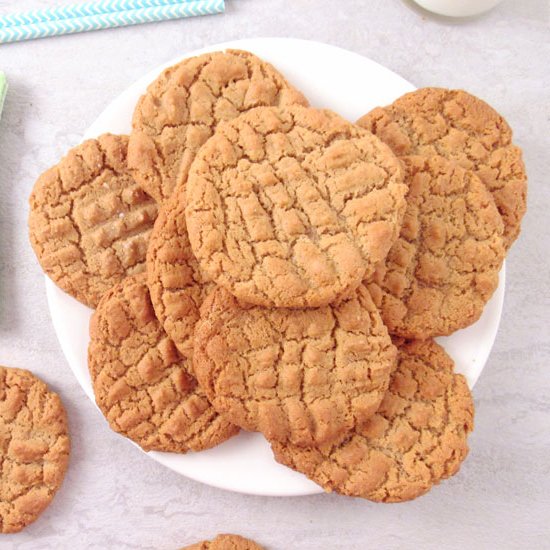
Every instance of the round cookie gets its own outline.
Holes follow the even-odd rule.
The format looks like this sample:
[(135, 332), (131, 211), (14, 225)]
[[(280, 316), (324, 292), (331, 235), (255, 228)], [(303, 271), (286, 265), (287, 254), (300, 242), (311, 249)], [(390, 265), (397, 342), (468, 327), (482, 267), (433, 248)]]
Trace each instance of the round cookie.
[(211, 541), (203, 541), (183, 548), (180, 550), (263, 550), (263, 547), (262, 547), (253, 541), (238, 535), (226, 534), (221, 534)]
[(502, 238), (503, 224), (491, 194), (474, 173), (438, 156), (427, 157), (411, 156), (402, 158), (405, 170), (405, 180), (409, 187), (406, 210), (399, 238), (393, 245), (386, 259), (378, 265), (375, 273), (367, 282), (369, 290), (390, 333), (407, 338), (423, 339), (434, 336), (448, 335), (475, 322), (480, 316), (486, 303), (498, 286), (499, 274), (505, 254)]
[(201, 268), (213, 280), (243, 301), (268, 307), (317, 307), (327, 305), (352, 291), (386, 254), (397, 236), (405, 205), (404, 196), (406, 192), (399, 163), (388, 147), (374, 136), (329, 111), (293, 106), (284, 109), (260, 108), (249, 111), (235, 120), (219, 125), (214, 136), (201, 148), (192, 166), (186, 186), (187, 196), (186, 216), (190, 242)]
[(198, 149), (212, 134), (217, 124), (221, 121), (233, 119), (244, 111), (259, 106), (284, 106), (296, 103), (307, 105), (307, 101), (302, 94), (293, 88), (275, 68), (249, 52), (236, 50), (228, 50), (224, 52), (214, 52), (187, 59), (165, 70), (148, 88), (137, 104), (134, 112), (129, 152), (129, 164), (137, 180), (147, 192), (160, 203), (168, 198), (179, 181), (185, 182), (189, 168)]
[(187, 233), (185, 218), (185, 200), (175, 192), (161, 207), (150, 238), (147, 254), (147, 276), (151, 299), (157, 318), (182, 355), (188, 358), (192, 356), (194, 327), (199, 318), (199, 309), (205, 296), (214, 288), (214, 284), (208, 281), (206, 276), (199, 269), (197, 261), (192, 252)]
[(461, 375), (453, 373), (453, 362), (441, 347), (432, 340), (398, 343), (398, 365), (393, 374), (389, 389), (378, 411), (364, 427), (342, 442), (317, 448), (308, 448), (272, 443), (276, 460), (303, 473), (326, 490), (382, 502), (399, 502), (413, 499), (429, 491), (432, 486), (455, 474), (468, 453), (467, 437), (473, 428), (474, 405), (465, 378)]
[(74, 148), (55, 166), (43, 173), (37, 181), (30, 197), (29, 231), (31, 244), (44, 271), (59, 287), (90, 307), (95, 307), (103, 293), (126, 276), (144, 271), (148, 238), (157, 214), (157, 205), (137, 184), (127, 171), (127, 137), (105, 134), (96, 139), (88, 140)]
[(504, 119), (486, 103), (465, 91), (436, 88), (424, 88), (404, 95), (389, 106), (375, 109), (360, 119), (358, 124), (372, 132), (390, 146), (397, 155), (439, 155), (457, 162), (463, 167), (474, 171), (491, 192), (504, 222), (504, 238), (506, 246), (510, 246), (519, 234), (521, 221), (526, 210), (527, 178), (521, 150), (512, 144), (512, 131)]
[(35, 521), (50, 503), (62, 483), (68, 463), (70, 447), (66, 414), (59, 396), (50, 390), (47, 385), (28, 371), (0, 366), (0, 533), (15, 533)]
[(246, 430), (262, 432), (268, 439), (304, 446), (322, 444), (343, 437), (357, 426), (363, 426), (377, 409), (388, 386), (390, 374), (395, 365), (396, 351), (366, 288), (362, 284), (351, 296), (337, 304), (316, 309), (268, 309), (241, 303), (220, 286), (207, 297), (201, 308), (201, 318), (196, 327), (193, 366), (198, 380), (214, 407), (231, 421)]
[(215, 446), (236, 434), (238, 429), (223, 418), (213, 409), (195, 379), (189, 372), (186, 360), (182, 358), (156, 318), (149, 297), (145, 273), (125, 279), (103, 296), (91, 320), (88, 360), (96, 401), (113, 430), (133, 440), (145, 450), (167, 451), (184, 453), (190, 450), (199, 451)]

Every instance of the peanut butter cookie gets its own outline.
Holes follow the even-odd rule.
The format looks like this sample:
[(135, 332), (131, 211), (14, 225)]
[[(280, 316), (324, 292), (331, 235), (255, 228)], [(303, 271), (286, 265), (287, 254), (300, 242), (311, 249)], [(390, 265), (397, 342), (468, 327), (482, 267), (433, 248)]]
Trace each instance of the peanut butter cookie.
[(358, 124), (374, 133), (390, 146), (397, 155), (439, 155), (457, 162), (466, 169), (473, 170), (491, 192), (504, 222), (504, 238), (506, 246), (510, 247), (519, 234), (521, 221), (526, 210), (527, 178), (521, 150), (512, 143), (512, 131), (502, 116), (480, 99), (462, 90), (450, 90), (439, 88), (424, 88), (404, 95), (389, 106), (375, 109), (360, 119)]
[(218, 288), (206, 298), (201, 308), (201, 318), (196, 327), (193, 363), (197, 379), (215, 408), (232, 422), (247, 430), (260, 431), (269, 439), (303, 446), (327, 443), (343, 436), (357, 426), (363, 426), (377, 409), (388, 386), (390, 374), (395, 365), (396, 351), (366, 288), (361, 285), (351, 296), (337, 304), (316, 309), (268, 309), (241, 303), (223, 288)]
[(59, 396), (53, 392), (40, 380), (28, 371), (0, 366), (0, 533), (12, 533), (17, 532), (36, 520), (49, 504), (62, 483), (68, 463), (70, 447), (66, 414)]
[(214, 135), (197, 154), (188, 178), (186, 216), (190, 242), (201, 268), (213, 280), (243, 301), (269, 307), (316, 307), (326, 305), (353, 291), (365, 275), (373, 272), (376, 264), (383, 259), (397, 237), (405, 205), (404, 197), (406, 190), (398, 160), (378, 138), (329, 111), (293, 106), (282, 109), (265, 107), (252, 110), (229, 122), (219, 125)]
[(125, 279), (105, 294), (92, 318), (90, 326), (89, 367), (97, 403), (113, 430), (133, 440), (145, 450), (170, 451), (184, 453), (190, 450), (199, 451), (215, 446), (236, 434), (238, 429), (215, 412), (189, 370), (185, 359), (181, 357), (155, 316), (146, 284), (145, 273)]
[(218, 536), (211, 541), (204, 541), (183, 548), (180, 550), (263, 550), (263, 548), (256, 543), (239, 535), (223, 534)]
[(199, 318), (199, 309), (204, 297), (215, 287), (201, 271), (191, 249), (187, 232), (185, 218), (185, 199), (178, 193), (174, 193), (162, 206), (152, 232), (147, 253), (147, 271), (150, 294), (157, 318), (182, 355), (188, 358), (192, 356), (194, 327)]
[(293, 88), (275, 68), (249, 52), (236, 50), (210, 53), (187, 59), (165, 70), (148, 88), (137, 104), (133, 118), (133, 128), (130, 140), (129, 163), (134, 175), (143, 188), (160, 203), (168, 198), (179, 181), (185, 182), (189, 168), (198, 149), (211, 136), (218, 122), (232, 119), (248, 109), (260, 106), (284, 106), (296, 103), (307, 105), (307, 101), (302, 94)]
[(398, 365), (392, 376), (390, 386), (378, 411), (364, 427), (342, 442), (317, 448), (303, 448), (274, 442), (272, 446), (276, 460), (303, 473), (328, 491), (384, 502), (400, 502), (415, 498), (429, 491), (432, 486), (455, 474), (468, 453), (467, 436), (473, 428), (474, 408), (471, 395), (464, 376), (453, 373), (453, 362), (441, 347), (431, 340), (399, 343)]
[(36, 183), (30, 197), (29, 231), (31, 244), (44, 271), (59, 287), (90, 307), (95, 307), (104, 292), (129, 275), (144, 271), (147, 243), (157, 212), (157, 205), (137, 184), (127, 171), (127, 137), (106, 134), (96, 139), (88, 140), (74, 148), (59, 163), (42, 174)]
[(425, 339), (429, 337), (450, 334), (475, 322), (480, 316), (486, 303), (498, 285), (498, 275), (506, 252), (502, 241), (503, 224), (491, 194), (474, 173), (438, 156), (427, 157), (411, 156), (402, 158), (405, 169), (405, 181), (408, 185), (407, 206), (399, 238), (392, 247), (386, 259), (378, 265), (375, 273), (368, 283), (369, 290), (390, 333), (409, 338)]

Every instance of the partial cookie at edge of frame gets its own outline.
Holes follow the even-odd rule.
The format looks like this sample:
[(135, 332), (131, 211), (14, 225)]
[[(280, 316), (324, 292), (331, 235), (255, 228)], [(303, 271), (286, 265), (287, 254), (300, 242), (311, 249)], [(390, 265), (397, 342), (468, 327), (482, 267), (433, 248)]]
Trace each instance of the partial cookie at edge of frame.
[(58, 395), (50, 390), (46, 384), (28, 371), (0, 366), (0, 462), (2, 466), (0, 474), (0, 533), (15, 533), (35, 521), (50, 503), (61, 485), (68, 465), (70, 449), (66, 412)]
[(183, 548), (180, 550), (264, 550), (264, 548), (253, 541), (245, 538), (239, 535), (226, 534), (222, 534), (210, 541), (203, 541)]

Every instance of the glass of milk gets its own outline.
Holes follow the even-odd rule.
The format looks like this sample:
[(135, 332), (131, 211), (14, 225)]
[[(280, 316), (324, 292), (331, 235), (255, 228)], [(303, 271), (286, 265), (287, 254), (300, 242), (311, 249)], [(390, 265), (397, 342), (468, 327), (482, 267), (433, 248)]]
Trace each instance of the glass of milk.
[(441, 15), (455, 17), (463, 17), (474, 16), (490, 10), (503, 0), (413, 0), (420, 6), (428, 10)]

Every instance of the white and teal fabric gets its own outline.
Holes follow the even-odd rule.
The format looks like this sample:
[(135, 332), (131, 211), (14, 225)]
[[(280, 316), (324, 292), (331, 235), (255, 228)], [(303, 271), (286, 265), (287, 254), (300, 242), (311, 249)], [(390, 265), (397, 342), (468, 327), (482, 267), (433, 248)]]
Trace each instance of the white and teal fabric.
[(54, 7), (4, 15), (0, 14), (0, 44), (10, 42), (74, 33), (188, 17), (220, 13), (225, 9), (224, 0), (98, 0), (58, 7)]

